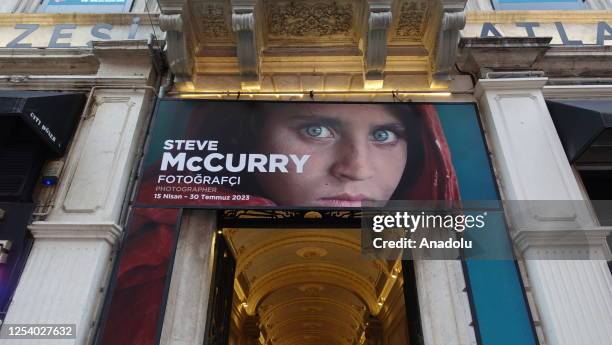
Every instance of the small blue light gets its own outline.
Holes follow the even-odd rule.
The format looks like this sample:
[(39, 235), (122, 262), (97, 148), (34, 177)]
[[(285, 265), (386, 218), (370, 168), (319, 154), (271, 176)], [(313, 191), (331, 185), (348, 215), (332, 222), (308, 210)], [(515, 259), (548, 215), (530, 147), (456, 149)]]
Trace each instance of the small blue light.
[(43, 177), (42, 180), (42, 184), (46, 186), (52, 186), (56, 184), (57, 182), (57, 178), (53, 177)]

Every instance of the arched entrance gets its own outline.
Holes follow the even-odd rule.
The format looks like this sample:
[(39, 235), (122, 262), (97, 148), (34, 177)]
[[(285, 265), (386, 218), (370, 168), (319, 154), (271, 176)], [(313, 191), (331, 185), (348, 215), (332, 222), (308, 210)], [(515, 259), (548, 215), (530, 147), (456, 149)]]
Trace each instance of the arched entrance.
[(362, 256), (359, 230), (335, 229), (225, 229), (221, 232), (236, 259), (236, 269), (229, 341), (231, 345), (297, 345), (410, 344), (404, 296), (401, 262), (376, 260)]
[[(359, 229), (313, 228), (269, 229), (265, 220), (251, 221), (256, 227), (217, 224), (219, 218), (214, 211), (184, 210), (166, 305), (160, 341), (160, 345), (204, 344), (208, 345), (303, 344), (415, 344), (456, 343), (475, 344), (460, 261), (428, 261), (402, 262), (374, 261), (360, 255)], [(225, 249), (219, 250), (218, 245), (222, 240)]]

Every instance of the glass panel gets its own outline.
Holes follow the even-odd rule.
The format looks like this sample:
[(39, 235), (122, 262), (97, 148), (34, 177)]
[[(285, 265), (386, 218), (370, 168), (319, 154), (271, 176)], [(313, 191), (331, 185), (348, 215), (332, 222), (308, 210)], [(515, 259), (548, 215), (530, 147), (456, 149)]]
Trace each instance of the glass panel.
[(44, 0), (39, 12), (56, 13), (78, 12), (83, 13), (113, 13), (128, 12), (131, 8), (133, 0)]
[(523, 0), (493, 0), (493, 5), (496, 10), (560, 10), (583, 9), (586, 7), (582, 0), (541, 0), (537, 1)]

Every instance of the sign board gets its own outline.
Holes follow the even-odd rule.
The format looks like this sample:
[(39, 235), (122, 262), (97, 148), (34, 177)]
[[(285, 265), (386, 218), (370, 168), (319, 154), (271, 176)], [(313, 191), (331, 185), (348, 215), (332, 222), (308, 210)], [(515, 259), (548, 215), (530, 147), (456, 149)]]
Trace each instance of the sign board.
[[(240, 208), (360, 208), (364, 202), (394, 200), (458, 200), (459, 188), (454, 163), (465, 164), (476, 159), (481, 166), (472, 167), (473, 171), (480, 171), (491, 176), (474, 104), (389, 103), (254, 102), (164, 99), (159, 102), (145, 159), (137, 205), (143, 207)], [(457, 156), (452, 156), (447, 137), (468, 130), (479, 135), (472, 145), (464, 141)]]
[(107, 23), (85, 24), (73, 24), (67, 23), (63, 24), (47, 25), (31, 23), (20, 23), (9, 26), (0, 26), (0, 48), (77, 48), (90, 46), (92, 41), (119, 40), (137, 40), (148, 39), (157, 29), (147, 23), (138, 16), (132, 16), (130, 24), (115, 24)]
[(573, 10), (585, 8), (584, 0), (513, 0), (493, 0), (493, 5), (496, 10)]
[(472, 23), (468, 23), (461, 32), (462, 37), (478, 37), (482, 38), (491, 37), (552, 37), (551, 44), (554, 45), (575, 46), (590, 45), (612, 45), (612, 26), (609, 22), (601, 21), (594, 23), (576, 23), (550, 22), (529, 21), (519, 22), (504, 22), (499, 23), (495, 22)]
[(91, 13), (114, 13), (129, 12), (131, 8), (133, 0), (44, 0), (39, 12), (54, 13), (78, 12)]

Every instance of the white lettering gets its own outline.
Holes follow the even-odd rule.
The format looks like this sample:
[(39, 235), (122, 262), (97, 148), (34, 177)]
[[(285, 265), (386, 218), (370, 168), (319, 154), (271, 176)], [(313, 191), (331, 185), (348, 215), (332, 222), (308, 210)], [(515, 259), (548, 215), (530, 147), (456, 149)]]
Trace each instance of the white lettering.
[(311, 156), (309, 155), (304, 155), (300, 158), (298, 158), (298, 156), (291, 154), (289, 155), (291, 159), (295, 164), (296, 166), (296, 172), (298, 173), (302, 173), (303, 171), (304, 166), (309, 158)]
[(177, 166), (177, 171), (182, 171), (184, 168), (186, 156), (186, 153), (180, 153), (175, 156), (174, 158), (172, 154), (168, 152), (164, 152), (163, 156), (162, 157), (161, 170), (165, 172), (168, 168), (169, 164), (171, 168)]

